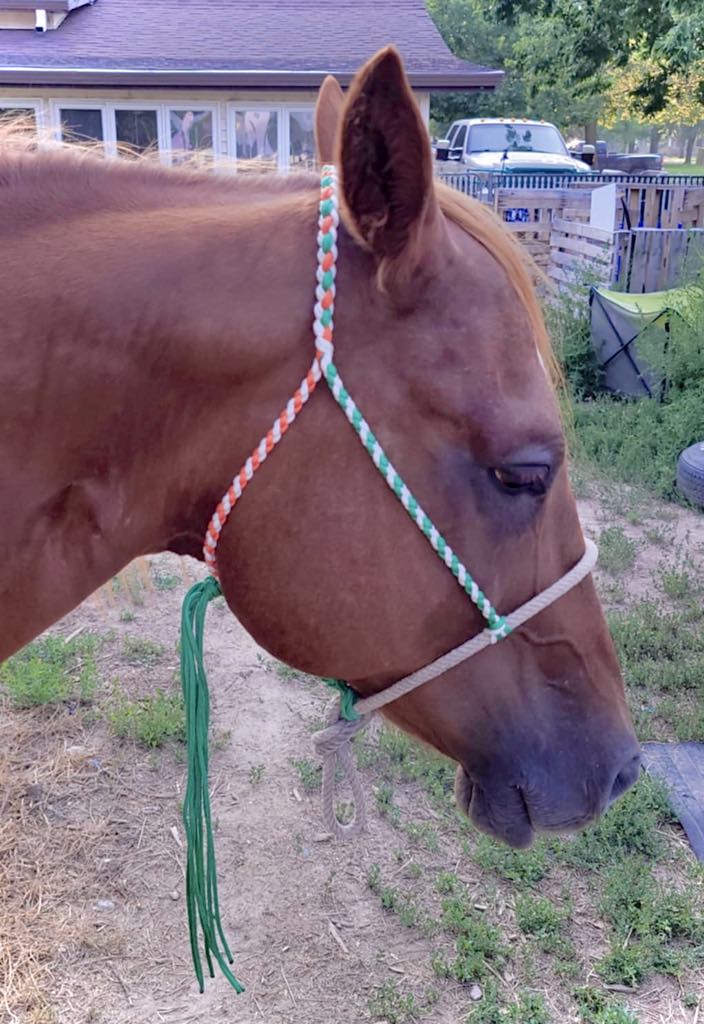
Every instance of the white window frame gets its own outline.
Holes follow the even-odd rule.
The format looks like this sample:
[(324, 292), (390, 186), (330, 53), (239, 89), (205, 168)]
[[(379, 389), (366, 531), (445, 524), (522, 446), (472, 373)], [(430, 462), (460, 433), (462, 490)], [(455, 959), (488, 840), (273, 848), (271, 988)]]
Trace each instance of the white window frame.
[(261, 100), (250, 100), (239, 102), (228, 102), (227, 107), (227, 137), (229, 158), (237, 172), (236, 131), (236, 114), (249, 110), (263, 110), (277, 115), (277, 172), (287, 174), (290, 170), (290, 114), (310, 109), (314, 110), (315, 104), (291, 101), (284, 104), (268, 102)]
[(106, 104), (106, 111), (108, 118), (109, 141), (107, 145), (106, 150), (110, 156), (118, 156), (117, 146), (116, 121), (115, 114), (117, 110), (155, 111), (157, 118), (157, 128), (158, 158), (163, 163), (167, 163), (166, 155), (167, 151), (168, 137), (162, 103), (158, 102), (126, 100), (124, 101), (112, 101)]
[[(163, 150), (160, 138), (160, 151), (163, 155), (165, 164), (172, 165), (170, 111), (175, 110), (191, 110), (195, 112), (209, 112), (212, 116), (213, 142), (212, 150), (213, 156), (213, 166), (217, 165), (220, 155), (219, 149), (220, 145), (220, 134), (219, 107), (218, 103), (195, 101), (189, 104), (187, 95), (184, 102), (168, 101), (160, 103), (164, 141)], [(121, 104), (116, 103), (111, 106), (123, 108)], [(139, 109), (147, 109), (148, 105), (144, 105)]]
[(44, 106), (42, 100), (19, 97), (4, 97), (0, 95), (0, 113), (4, 110), (10, 109), (25, 108), (33, 110), (35, 118), (35, 126), (38, 134), (40, 137), (45, 127)]
[[(56, 143), (65, 144), (62, 136), (61, 109), (80, 109), (99, 110), (101, 114), (103, 135), (102, 145), (105, 153), (110, 154), (111, 140), (109, 130), (108, 105), (104, 100), (103, 102), (92, 100), (67, 98), (59, 100), (50, 100), (50, 124)], [(114, 116), (112, 122), (112, 145), (114, 153)]]

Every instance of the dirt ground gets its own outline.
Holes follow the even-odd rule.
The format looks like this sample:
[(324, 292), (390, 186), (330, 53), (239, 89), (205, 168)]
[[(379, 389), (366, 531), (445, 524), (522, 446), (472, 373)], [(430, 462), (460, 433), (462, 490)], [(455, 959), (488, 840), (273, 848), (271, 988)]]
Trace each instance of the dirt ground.
[[(1, 714), (0, 725), (0, 852), (5, 890), (0, 918), (1, 1021), (14, 1024), (185, 1024), (224, 1021), (240, 1024), (353, 1024), (384, 1019), (369, 1008), (369, 999), (387, 982), (401, 983), (417, 993), (435, 989), (434, 1003), (418, 1018), (436, 1024), (464, 1022), (470, 1004), (466, 986), (435, 977), (429, 961), (434, 942), (384, 911), (367, 884), (371, 865), (379, 864), (387, 876), (403, 878), (412, 859), (392, 822), (374, 808), (374, 773), (365, 772), (370, 824), (367, 835), (348, 844), (330, 841), (322, 829), (317, 794), (305, 791), (295, 759), (315, 759), (310, 739), (329, 699), (322, 685), (283, 671), (252, 641), (225, 608), (212, 607), (208, 617), (206, 645), (214, 734), (211, 782), (223, 919), (246, 994), (237, 997), (221, 977), (207, 982), (205, 995), (198, 994), (190, 961), (184, 899), (184, 851), (179, 809), (184, 786), (183, 748), (176, 745), (154, 751), (115, 738), (102, 717), (71, 706)], [(104, 588), (55, 628), (61, 636), (88, 630), (104, 638), (98, 656), (101, 691), (108, 692), (115, 679), (131, 696), (173, 686), (181, 600), (187, 586), (203, 572), (196, 564), (162, 555), (153, 562), (159, 574), (180, 577), (171, 590), (153, 586), (142, 568), (132, 567), (114, 587)], [(623, 585), (632, 595), (647, 594), (663, 556), (679, 551), (704, 559), (704, 516), (667, 506), (623, 528), (640, 542), (636, 566)], [(414, 822), (433, 824), (439, 835), (438, 849), (424, 853), (424, 866), (435, 873), (452, 870), (482, 899), (485, 879), (420, 790), (407, 786), (397, 797), (412, 809)], [(629, 1001), (641, 1024), (704, 1021), (704, 1009), (682, 1008), (677, 983), (658, 976)], [(135, 637), (162, 645), (168, 654), (151, 665), (127, 665), (121, 657), (125, 639)], [(600, 498), (582, 500), (584, 529), (595, 537), (614, 515)], [(576, 930), (587, 957), (599, 955), (600, 937), (586, 906), (577, 912)], [(545, 995), (556, 1021), (577, 1020), (554, 985)], [(655, 515), (667, 539), (663, 548), (643, 538)], [(509, 988), (514, 981), (509, 964), (502, 979)], [(23, 986), (25, 1009), (14, 999)], [(490, 894), (501, 910), (501, 889)]]

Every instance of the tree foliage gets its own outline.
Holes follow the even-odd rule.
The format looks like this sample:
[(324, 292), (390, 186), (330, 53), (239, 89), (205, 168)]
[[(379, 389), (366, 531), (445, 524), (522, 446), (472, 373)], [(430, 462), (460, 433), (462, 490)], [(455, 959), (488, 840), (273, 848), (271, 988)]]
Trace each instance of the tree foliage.
[(569, 38), (574, 61), (572, 66), (575, 82), (597, 84), (599, 75), (613, 68), (629, 67), (637, 72), (631, 79), (631, 97), (640, 114), (647, 116), (659, 114), (667, 107), (680, 76), (691, 76), (692, 65), (699, 65), (692, 84), (700, 98), (704, 98), (704, 75), (700, 58), (704, 50), (704, 0), (494, 0), (496, 18), (508, 27), (518, 25), (526, 18), (552, 22), (556, 33), (564, 33), (564, 38)]
[(520, 13), (508, 21), (500, 20), (492, 3), (485, 0), (427, 0), (428, 9), (450, 49), (457, 55), (473, 62), (501, 68), (506, 72), (505, 83), (494, 93), (465, 93), (438, 95), (433, 98), (432, 115), (440, 131), (456, 118), (489, 115), (545, 118), (554, 121), (565, 129), (585, 124), (598, 116), (602, 103), (603, 83), (579, 78), (575, 73), (574, 38), (564, 31), (552, 15), (536, 15), (531, 12)]

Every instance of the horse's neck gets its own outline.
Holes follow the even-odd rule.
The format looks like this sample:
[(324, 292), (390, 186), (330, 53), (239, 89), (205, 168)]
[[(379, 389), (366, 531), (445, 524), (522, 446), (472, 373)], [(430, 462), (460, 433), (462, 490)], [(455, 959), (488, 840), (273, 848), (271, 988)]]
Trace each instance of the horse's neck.
[[(229, 219), (221, 208), (98, 215), (78, 221), (67, 231), (51, 224), (44, 232), (19, 233), (0, 258), (0, 293), (5, 294), (0, 377), (4, 397), (0, 427), (0, 660), (58, 619), (140, 553), (169, 548), (196, 553), (213, 506), (271, 418), (270, 395), (285, 395), (308, 357), (309, 276), (278, 262), (269, 242), (276, 227), (278, 252), (296, 252), (302, 219), (287, 208), (276, 226), (265, 208), (234, 211)], [(276, 308), (271, 295), (299, 297), (297, 308)]]

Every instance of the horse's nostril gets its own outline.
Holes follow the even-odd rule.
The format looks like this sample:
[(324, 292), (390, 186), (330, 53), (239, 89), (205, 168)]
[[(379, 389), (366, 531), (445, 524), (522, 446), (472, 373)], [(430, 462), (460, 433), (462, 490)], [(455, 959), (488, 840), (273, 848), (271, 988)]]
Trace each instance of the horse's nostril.
[(616, 776), (614, 781), (609, 799), (609, 805), (620, 796), (636, 782), (640, 771), (641, 759), (640, 753), (636, 753), (626, 762)]

